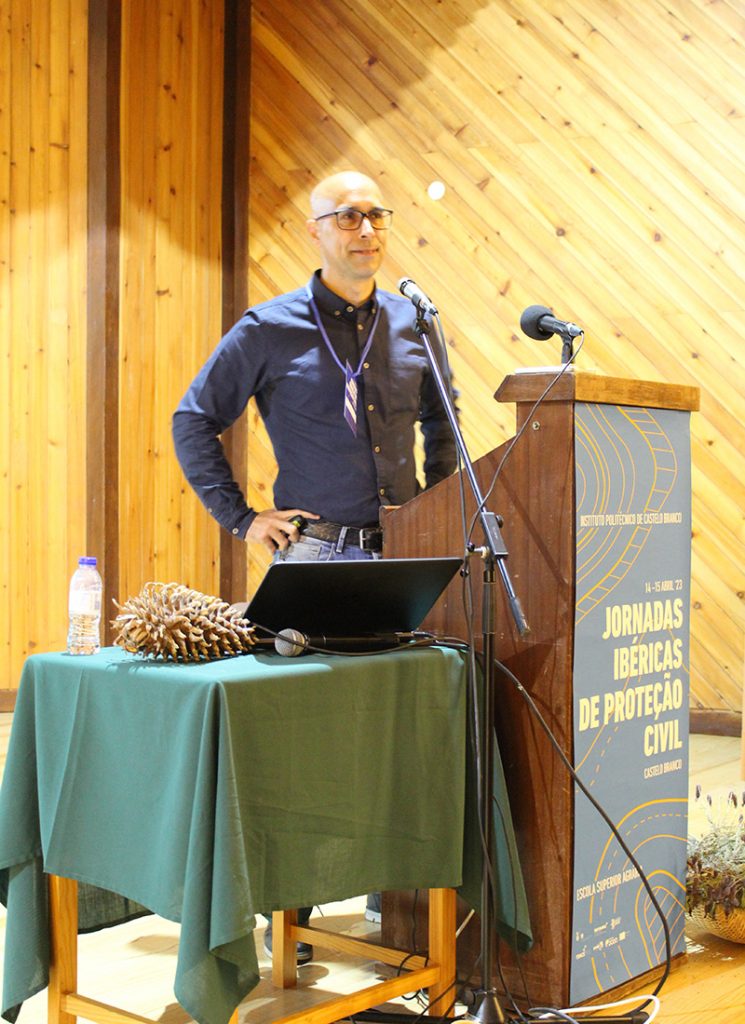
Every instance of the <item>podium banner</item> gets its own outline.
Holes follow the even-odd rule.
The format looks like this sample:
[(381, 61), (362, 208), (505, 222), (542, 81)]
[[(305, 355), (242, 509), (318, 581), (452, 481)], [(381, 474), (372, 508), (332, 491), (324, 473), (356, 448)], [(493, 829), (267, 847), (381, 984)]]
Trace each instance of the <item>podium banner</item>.
[[(686, 843), (687, 839), (691, 496), (689, 412), (577, 402), (575, 420), (576, 509), (576, 585), (573, 708), (574, 764), (581, 780), (609, 816), (646, 875), (669, 925), (672, 956), (684, 951)], [(574, 868), (570, 994), (572, 1005), (613, 988), (665, 962), (664, 926), (637, 871), (602, 818), (579, 788), (574, 786)]]

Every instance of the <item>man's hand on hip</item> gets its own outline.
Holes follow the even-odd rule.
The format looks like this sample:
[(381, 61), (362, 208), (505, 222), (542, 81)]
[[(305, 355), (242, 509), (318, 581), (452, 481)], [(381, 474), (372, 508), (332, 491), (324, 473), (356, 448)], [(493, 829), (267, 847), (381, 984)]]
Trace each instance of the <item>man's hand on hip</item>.
[(292, 543), (296, 542), (300, 536), (300, 532), (296, 523), (292, 522), (294, 517), (301, 516), (307, 519), (320, 519), (317, 514), (301, 509), (280, 510), (274, 509), (269, 509), (257, 513), (246, 534), (246, 541), (261, 544), (273, 555), (278, 551), (283, 551)]

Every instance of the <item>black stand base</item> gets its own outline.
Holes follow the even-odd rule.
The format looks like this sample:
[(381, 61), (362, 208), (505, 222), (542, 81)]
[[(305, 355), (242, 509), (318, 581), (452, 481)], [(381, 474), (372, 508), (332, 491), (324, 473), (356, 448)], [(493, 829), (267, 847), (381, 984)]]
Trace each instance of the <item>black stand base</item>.
[(505, 1017), (500, 1005), (497, 994), (494, 990), (475, 992), (476, 1004), (474, 1009), (465, 1015), (464, 1020), (478, 1024), (505, 1024)]

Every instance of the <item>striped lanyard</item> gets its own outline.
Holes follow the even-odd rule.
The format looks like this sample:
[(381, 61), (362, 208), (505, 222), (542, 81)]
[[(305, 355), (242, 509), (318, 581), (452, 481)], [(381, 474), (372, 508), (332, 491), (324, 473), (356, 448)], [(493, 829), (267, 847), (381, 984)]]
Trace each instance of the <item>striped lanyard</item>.
[(306, 289), (310, 307), (313, 313), (318, 328), (325, 344), (334, 361), (345, 377), (345, 385), (343, 411), (344, 418), (356, 438), (357, 434), (357, 420), (358, 390), (357, 379), (361, 374), (364, 363), (372, 345), (380, 316), (381, 308), (379, 303), (368, 338), (361, 355), (357, 369), (353, 370), (348, 360), (343, 366), (332, 345), (321, 319), (319, 311), (309, 285)]

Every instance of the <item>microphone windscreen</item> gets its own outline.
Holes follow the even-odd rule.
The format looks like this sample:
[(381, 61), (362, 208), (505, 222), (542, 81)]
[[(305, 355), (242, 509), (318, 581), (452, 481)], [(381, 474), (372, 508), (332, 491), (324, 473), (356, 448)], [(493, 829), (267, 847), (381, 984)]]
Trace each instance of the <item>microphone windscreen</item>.
[(297, 630), (290, 628), (280, 630), (274, 641), (275, 651), (282, 656), (292, 657), (301, 655), (306, 649), (308, 641), (304, 634)]
[(536, 340), (546, 340), (553, 336), (553, 332), (542, 329), (540, 325), (540, 321), (543, 316), (554, 316), (550, 308), (540, 305), (533, 305), (526, 308), (523, 312), (520, 319), (520, 325), (521, 329), (527, 336)]

